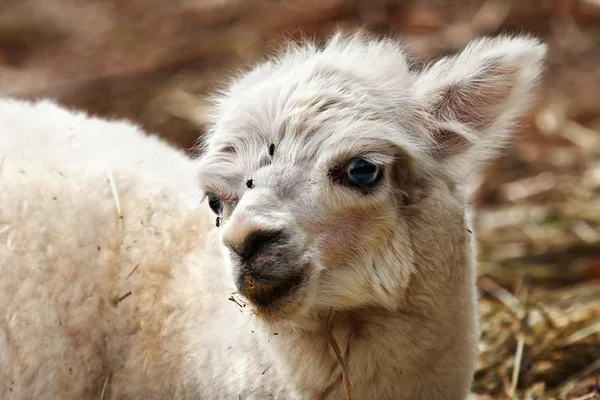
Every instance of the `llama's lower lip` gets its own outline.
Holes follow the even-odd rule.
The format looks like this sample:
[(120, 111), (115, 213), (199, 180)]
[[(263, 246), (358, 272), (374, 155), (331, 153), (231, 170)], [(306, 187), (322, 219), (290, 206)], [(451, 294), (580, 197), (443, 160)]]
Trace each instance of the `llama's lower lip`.
[(282, 279), (276, 279), (266, 276), (256, 276), (246, 269), (240, 276), (237, 284), (239, 292), (260, 310), (271, 310), (281, 307), (286, 299), (295, 293), (303, 280), (303, 274), (294, 274)]

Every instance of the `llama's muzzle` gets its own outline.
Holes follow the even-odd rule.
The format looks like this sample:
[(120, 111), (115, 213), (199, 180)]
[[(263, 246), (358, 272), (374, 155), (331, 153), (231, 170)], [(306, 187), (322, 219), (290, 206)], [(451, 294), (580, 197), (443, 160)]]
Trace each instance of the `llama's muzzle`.
[(231, 251), (234, 263), (234, 277), (238, 291), (258, 308), (276, 308), (283, 300), (294, 292), (303, 280), (304, 268), (297, 268), (298, 257), (288, 235), (283, 230), (256, 230), (247, 235), (245, 239), (239, 244), (225, 243)]

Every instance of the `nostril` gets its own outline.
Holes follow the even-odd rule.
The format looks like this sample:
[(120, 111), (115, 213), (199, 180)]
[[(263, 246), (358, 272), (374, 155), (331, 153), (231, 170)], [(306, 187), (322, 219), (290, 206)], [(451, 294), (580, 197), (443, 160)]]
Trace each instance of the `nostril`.
[(249, 259), (267, 246), (273, 244), (282, 240), (284, 236), (283, 231), (279, 230), (257, 230), (252, 232), (246, 237), (241, 245), (228, 244), (230, 248), (243, 259)]

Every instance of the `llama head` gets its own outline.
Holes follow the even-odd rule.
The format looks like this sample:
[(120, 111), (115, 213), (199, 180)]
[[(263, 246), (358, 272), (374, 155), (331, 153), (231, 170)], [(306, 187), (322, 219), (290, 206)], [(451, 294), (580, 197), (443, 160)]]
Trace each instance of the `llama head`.
[(360, 34), (347, 36), (337, 33), (323, 48), (310, 44), (295, 48), (241, 76), (216, 101), (213, 124), (200, 163), (200, 180), (212, 208), (222, 220), (218, 231), (231, 259), (233, 278), (240, 293), (250, 301), (258, 315), (270, 320), (294, 320), (294, 316), (310, 316), (331, 308), (348, 310), (365, 308), (394, 309), (402, 302), (412, 275), (419, 272), (415, 257), (436, 251), (443, 257), (469, 249), (444, 248), (444, 237), (427, 236), (431, 227), (410, 219), (410, 214), (420, 210), (439, 217), (439, 225), (463, 223), (467, 195), (456, 189), (503, 145), (520, 115), (528, 108), (540, 71), (546, 47), (533, 38), (515, 37), (484, 38), (471, 43), (458, 55), (443, 58), (419, 72), (411, 69), (400, 47), (391, 40), (371, 40)]

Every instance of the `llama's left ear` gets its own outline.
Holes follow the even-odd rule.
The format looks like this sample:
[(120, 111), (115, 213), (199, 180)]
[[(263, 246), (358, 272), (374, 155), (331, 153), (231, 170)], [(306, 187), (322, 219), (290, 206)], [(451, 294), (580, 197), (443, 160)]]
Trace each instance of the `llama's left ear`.
[(461, 178), (495, 155), (497, 150), (502, 148), (519, 118), (528, 111), (541, 73), (543, 60), (546, 53), (546, 46), (535, 39), (527, 37), (499, 37), (480, 39), (471, 43), (458, 55), (441, 59), (419, 74), (415, 82), (414, 93), (431, 139), (429, 146), (432, 154)]

